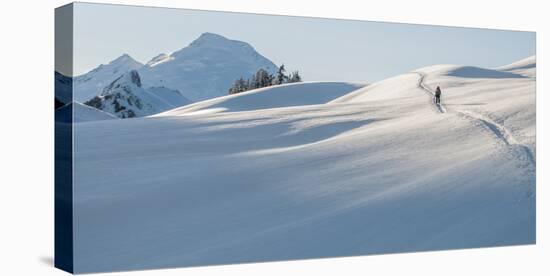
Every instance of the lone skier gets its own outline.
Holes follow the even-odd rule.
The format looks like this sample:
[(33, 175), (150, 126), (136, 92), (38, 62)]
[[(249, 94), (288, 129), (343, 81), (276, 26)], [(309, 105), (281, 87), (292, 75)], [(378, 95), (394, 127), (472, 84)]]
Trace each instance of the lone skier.
[(435, 103), (439, 105), (441, 102), (441, 90), (439, 86), (437, 86), (435, 93)]

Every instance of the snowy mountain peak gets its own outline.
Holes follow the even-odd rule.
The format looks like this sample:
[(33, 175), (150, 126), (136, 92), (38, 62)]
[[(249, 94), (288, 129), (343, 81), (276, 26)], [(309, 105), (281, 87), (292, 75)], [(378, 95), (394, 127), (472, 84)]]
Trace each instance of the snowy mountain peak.
[(74, 78), (74, 98), (76, 101), (83, 102), (88, 100), (99, 94), (102, 90), (102, 88), (111, 83), (116, 78), (132, 70), (136, 70), (144, 66), (127, 54), (123, 54), (107, 64), (103, 64), (99, 66), (87, 73)]
[(103, 89), (102, 93), (88, 101), (85, 104), (114, 115), (121, 118), (127, 118), (143, 116), (150, 114), (157, 110), (148, 101), (144, 99), (145, 92), (141, 86), (141, 80), (137, 71), (132, 70), (120, 76)]
[[(235, 80), (240, 77), (249, 77), (261, 68), (270, 72), (276, 72), (277, 66), (271, 61), (259, 53), (248, 43), (241, 41), (229, 39), (220, 35), (211, 33), (203, 33), (188, 46), (170, 54), (159, 54), (144, 65), (135, 60), (128, 54), (124, 54), (105, 65), (101, 65), (95, 69), (75, 79), (74, 99), (80, 102), (88, 101), (96, 96), (100, 96), (103, 92), (103, 88), (112, 84), (114, 80), (122, 81), (119, 77), (133, 70), (137, 70), (140, 82), (146, 90), (152, 87), (163, 87), (178, 91), (185, 98), (193, 101), (197, 101), (225, 95)], [(131, 78), (132, 74), (126, 76)]]
[(129, 54), (125, 53), (123, 54), (117, 58), (111, 61), (108, 65), (112, 67), (115, 66), (122, 66), (134, 69), (140, 68), (140, 67), (144, 65), (134, 59), (133, 59)]
[(187, 50), (192, 49), (200, 49), (204, 51), (208, 49), (224, 51), (229, 51), (235, 53), (248, 53), (253, 52), (257, 54), (254, 49), (251, 45), (247, 43), (242, 41), (229, 39), (223, 36), (216, 34), (207, 32), (202, 34), (198, 38), (191, 42), (189, 46), (180, 50), (180, 51), (174, 53), (174, 57), (175, 56)]
[(196, 46), (207, 44), (218, 44), (229, 43), (233, 41), (228, 39), (227, 38), (217, 34), (206, 32), (202, 34), (189, 45)]
[(245, 42), (236, 40), (232, 40), (217, 34), (209, 33), (203, 33), (188, 46), (168, 55), (159, 55), (148, 62), (148, 66), (144, 66), (139, 72), (146, 87), (163, 86), (178, 90), (187, 98), (194, 101), (198, 101), (215, 97), (226, 95), (229, 88), (236, 78), (250, 76), (260, 69), (264, 69), (270, 72), (274, 72), (278, 69), (274, 63), (256, 51), (252, 46)]
[(121, 61), (128, 60), (133, 60), (129, 54), (125, 53), (123, 53), (123, 54), (111, 62)]

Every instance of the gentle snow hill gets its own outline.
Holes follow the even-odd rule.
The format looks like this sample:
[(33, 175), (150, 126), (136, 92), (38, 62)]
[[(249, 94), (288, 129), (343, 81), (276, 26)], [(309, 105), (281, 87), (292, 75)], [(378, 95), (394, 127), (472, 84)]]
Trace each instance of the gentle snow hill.
[(237, 94), (220, 97), (192, 104), (162, 113), (155, 116), (177, 116), (201, 114), (227, 112), (247, 111), (274, 108), (323, 104), (357, 89), (362, 88), (365, 84), (360, 84), (341, 82), (300, 82), (273, 86), (251, 90)]
[(58, 122), (69, 123), (73, 122), (75, 123), (105, 120), (118, 119), (118, 118), (110, 114), (89, 106), (76, 102), (72, 102), (56, 110), (57, 115), (55, 120)]
[(389, 100), (397, 98), (403, 99), (404, 98), (411, 97), (417, 99), (418, 97), (418, 76), (415, 74), (403, 74), (374, 83), (335, 99), (331, 103), (351, 103), (367, 101), (372, 101)]
[[(458, 67), (445, 65), (424, 68), (376, 83), (347, 94), (329, 103), (297, 106), (292, 104), (302, 91), (295, 91), (295, 97), (280, 97), (289, 102), (282, 107), (189, 116), (158, 116), (124, 120), (111, 120), (76, 124), (74, 128), (74, 213), (78, 218), (74, 223), (74, 268), (77, 273), (119, 270), (236, 263), (494, 246), (535, 243), (535, 77), (494, 78), (486, 77), (461, 77), (450, 73)], [(433, 104), (431, 93), (437, 84), (443, 89), (443, 109)], [(237, 107), (239, 97), (229, 98)]]
[(533, 56), (526, 58), (517, 62), (512, 63), (512, 64), (496, 68), (498, 70), (512, 72), (518, 74), (519, 74), (530, 77), (535, 77), (536, 69), (536, 56)]
[[(368, 101), (389, 100), (397, 98), (405, 98), (410, 97), (417, 98), (418, 94), (417, 91), (419, 83), (419, 77), (418, 73), (412, 72), (389, 78), (372, 84), (354, 92), (334, 100), (333, 103), (347, 103)], [(429, 74), (433, 74), (444, 77), (454, 77), (466, 80), (474, 80), (508, 79), (525, 78), (525, 76), (510, 72), (482, 68), (471, 66), (445, 65), (435, 65), (419, 69), (417, 71)]]
[(421, 100), (422, 105), (431, 98), (418, 98), (418, 90), (420, 83), (420, 76), (424, 75), (423, 84), (433, 91), (438, 86), (441, 86), (443, 102), (445, 106), (461, 114), (473, 112), (492, 121), (496, 121), (503, 126), (521, 143), (529, 147), (534, 156), (535, 149), (535, 86), (536, 60), (534, 56), (512, 64), (494, 69), (488, 69), (470, 66), (446, 65), (435, 65), (418, 69), (414, 72), (401, 75), (377, 82), (332, 101), (334, 103), (390, 102), (401, 101), (416, 104)]

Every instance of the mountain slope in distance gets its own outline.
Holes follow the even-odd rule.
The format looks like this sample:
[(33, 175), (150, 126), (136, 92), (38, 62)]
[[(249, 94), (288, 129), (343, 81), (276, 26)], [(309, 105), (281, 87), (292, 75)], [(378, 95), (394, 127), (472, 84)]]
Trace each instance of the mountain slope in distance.
[(182, 96), (178, 91), (169, 89), (164, 87), (154, 87), (146, 89), (143, 88), (139, 73), (135, 69), (122, 75), (104, 88), (101, 94), (84, 103), (85, 104), (114, 115), (120, 118), (129, 118), (147, 116), (180, 106), (189, 103), (189, 100)]
[(168, 55), (160, 55), (149, 62), (139, 70), (144, 82), (147, 86), (163, 86), (178, 90), (186, 97), (193, 101), (199, 101), (215, 97), (226, 95), (229, 88), (237, 78), (242, 77), (248, 78), (259, 69), (263, 68), (270, 72), (275, 72), (278, 66), (260, 54), (249, 44), (241, 41), (231, 40), (219, 35), (210, 33), (204, 33), (187, 47)]
[(80, 102), (84, 102), (100, 94), (103, 88), (109, 84), (115, 79), (128, 72), (142, 67), (143, 65), (127, 54), (124, 54), (105, 65), (103, 64), (99, 66), (87, 73), (74, 78), (74, 100)]
[(155, 87), (163, 87), (178, 91), (189, 100), (196, 101), (227, 95), (229, 89), (235, 80), (240, 77), (248, 78), (258, 70), (263, 68), (272, 73), (277, 70), (277, 66), (268, 59), (257, 52), (250, 44), (241, 41), (228, 39), (220, 35), (209, 33), (204, 33), (188, 46), (170, 54), (159, 54), (144, 65), (125, 54), (105, 65), (101, 65), (89, 72), (75, 78), (75, 101), (86, 102), (101, 93), (102, 89), (121, 75), (132, 70), (138, 70), (144, 88)]

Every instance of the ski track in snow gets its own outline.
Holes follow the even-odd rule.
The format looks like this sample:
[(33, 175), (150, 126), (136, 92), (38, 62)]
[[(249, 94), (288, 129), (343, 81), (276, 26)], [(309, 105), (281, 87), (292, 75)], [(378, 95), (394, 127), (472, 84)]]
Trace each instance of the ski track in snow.
[(528, 163), (534, 167), (535, 163), (536, 163), (534, 155), (528, 147), (518, 142), (505, 127), (489, 118), (480, 114), (469, 111), (458, 111), (456, 112), (467, 118), (472, 120), (476, 120), (487, 127), (497, 137), (507, 146), (515, 146), (525, 153)]
[[(459, 110), (452, 110), (456, 113), (470, 120), (479, 122), (489, 130), (501, 141), (508, 147), (517, 147), (525, 154), (527, 163), (525, 167), (535, 168), (536, 160), (530, 148), (525, 145), (518, 142), (511, 133), (503, 125), (498, 123), (486, 116), (471, 111)], [(418, 87), (434, 98), (435, 94), (430, 87), (427, 86), (424, 81), (426, 77), (426, 74), (421, 72), (413, 72), (419, 75)], [(440, 113), (447, 113), (447, 109), (442, 103), (436, 104), (433, 100), (432, 103), (436, 106)]]
[(414, 72), (420, 76), (420, 77), (418, 81), (418, 87), (424, 91), (431, 96), (432, 100), (432, 102), (440, 113), (445, 113), (448, 111), (447, 110), (442, 103), (439, 104), (435, 103), (435, 92), (432, 91), (424, 82), (424, 80), (426, 76), (424, 73), (416, 72)]

